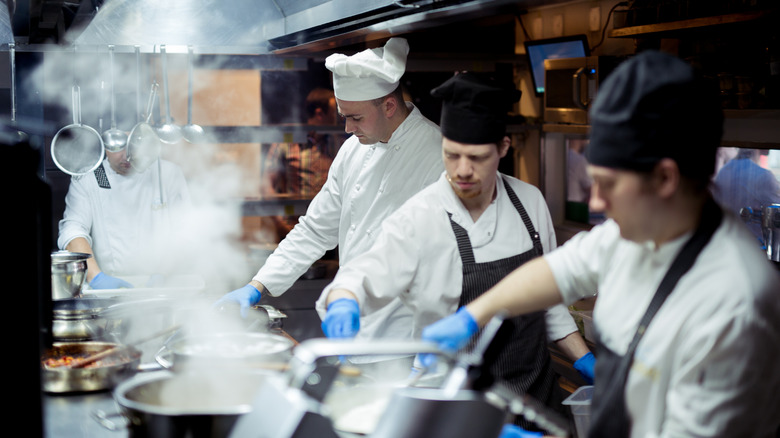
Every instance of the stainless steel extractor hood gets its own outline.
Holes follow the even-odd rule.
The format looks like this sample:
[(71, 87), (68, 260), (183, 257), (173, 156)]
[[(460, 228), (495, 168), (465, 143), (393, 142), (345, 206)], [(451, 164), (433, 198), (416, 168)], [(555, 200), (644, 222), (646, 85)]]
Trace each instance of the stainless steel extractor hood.
[[(75, 45), (83, 47), (114, 45), (120, 50), (140, 46), (145, 53), (163, 44), (170, 46), (193, 46), (198, 54), (294, 54), (322, 52), (337, 48), (450, 24), (502, 14), (519, 14), (531, 7), (563, 2), (567, 0), (232, 0), (23, 0), (18, 6), (30, 16), (30, 22), (37, 24), (36, 29), (50, 28), (58, 31), (49, 39), (59, 45)], [(16, 43), (24, 43), (22, 34), (16, 33)], [(13, 24), (22, 22), (24, 18), (13, 16)], [(33, 41), (33, 32), (29, 32), (33, 44), (41, 41)]]

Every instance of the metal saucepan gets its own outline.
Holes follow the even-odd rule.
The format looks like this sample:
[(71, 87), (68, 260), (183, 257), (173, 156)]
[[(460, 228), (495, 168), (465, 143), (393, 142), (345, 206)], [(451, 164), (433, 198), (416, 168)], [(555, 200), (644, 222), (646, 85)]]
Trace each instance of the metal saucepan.
[(154, 358), (162, 367), (176, 371), (227, 369), (231, 370), (240, 369), (282, 369), (291, 356), (293, 342), (289, 339), (279, 335), (268, 333), (251, 333), (235, 332), (233, 333), (219, 333), (190, 336), (175, 337), (164, 344)]
[(80, 295), (87, 271), (87, 261), (91, 256), (91, 254), (65, 251), (56, 251), (51, 254), (51, 272), (52, 294), (53, 300), (68, 299), (76, 297)]
[(54, 300), (53, 305), (52, 332), (54, 341), (65, 342), (71, 342), (103, 339), (110, 332), (115, 334), (121, 324), (121, 320), (107, 318), (101, 313), (106, 309), (118, 303), (118, 299), (110, 298), (88, 298), (84, 297), (59, 300)]
[(157, 135), (154, 129), (150, 124), (153, 110), (153, 104), (157, 93), (158, 85), (155, 81), (151, 87), (147, 108), (146, 119), (136, 124), (131, 131), (128, 139), (127, 150), (127, 159), (131, 164), (133, 168), (140, 172), (147, 170), (160, 156), (161, 148), (160, 140)]
[(112, 394), (121, 410), (120, 414), (110, 414), (100, 411), (93, 412), (93, 417), (104, 427), (110, 430), (127, 429), (130, 437), (161, 438), (182, 438), (195, 436), (205, 438), (227, 437), (240, 416), (252, 411), (252, 401), (260, 387), (270, 374), (266, 372), (208, 373), (173, 373), (169, 371), (157, 371), (139, 374), (117, 385)]
[(110, 98), (110, 109), (111, 113), (110, 128), (103, 133), (102, 137), (106, 150), (110, 152), (117, 152), (123, 149), (127, 146), (128, 134), (117, 128), (116, 123), (115, 109), (116, 107), (115, 85), (114, 70), (114, 45), (109, 45), (108, 47), (110, 58), (111, 93)]
[(116, 347), (118, 344), (107, 342), (82, 342), (60, 343), (55, 342), (46, 352), (42, 358), (42, 385), (45, 392), (55, 393), (88, 392), (109, 389), (115, 387), (120, 382), (132, 376), (137, 372), (142, 352), (134, 348), (129, 348), (122, 353), (94, 363), (87, 368), (51, 367), (46, 365), (46, 361), (50, 359), (55, 360), (68, 356), (75, 358), (85, 357)]
[(100, 133), (91, 127), (81, 123), (81, 115), (80, 86), (74, 85), (72, 89), (73, 123), (62, 128), (55, 135), (51, 143), (51, 153), (53, 161), (63, 172), (75, 176), (84, 175), (93, 171), (102, 163), (105, 154), (103, 142)]

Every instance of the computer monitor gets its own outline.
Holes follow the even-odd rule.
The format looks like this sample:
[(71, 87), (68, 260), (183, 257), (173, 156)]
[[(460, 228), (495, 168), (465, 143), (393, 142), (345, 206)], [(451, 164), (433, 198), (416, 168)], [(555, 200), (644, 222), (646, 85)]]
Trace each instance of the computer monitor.
[(590, 52), (586, 35), (582, 34), (578, 35), (538, 40), (531, 40), (524, 43), (531, 73), (534, 91), (537, 96), (541, 96), (544, 92), (544, 80), (545, 76), (544, 65), (545, 59), (571, 58), (589, 56)]

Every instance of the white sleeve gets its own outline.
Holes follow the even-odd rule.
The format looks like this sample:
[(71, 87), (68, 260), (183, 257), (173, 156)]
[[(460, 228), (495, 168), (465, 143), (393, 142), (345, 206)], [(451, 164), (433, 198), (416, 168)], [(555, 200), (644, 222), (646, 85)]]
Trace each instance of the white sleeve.
[(66, 206), (63, 216), (59, 223), (58, 248), (64, 250), (71, 241), (78, 237), (84, 237), (92, 246), (91, 231), (93, 222), (92, 213), (88, 192), (85, 182), (72, 178), (65, 199)]
[(549, 308), (546, 312), (545, 319), (547, 331), (547, 336), (548, 342), (554, 342), (562, 339), (574, 332), (579, 330), (578, 329), (573, 319), (566, 306), (559, 304)]
[(312, 200), (304, 216), (300, 217), (298, 222), (282, 241), (253, 278), (263, 284), (273, 296), (278, 296), (286, 292), (299, 277), (317, 260), (328, 250), (335, 248), (338, 244), (342, 199), (338, 179), (338, 173), (342, 162), (338, 155), (329, 171), (328, 179), (320, 191)]
[(413, 219), (405, 215), (403, 210), (399, 210), (384, 221), (379, 235), (369, 250), (340, 267), (336, 276), (330, 284), (326, 286), (316, 304), (316, 309), (323, 319), (325, 315), (327, 296), (331, 290), (342, 288), (355, 294), (360, 305), (361, 315), (368, 315), (384, 307), (411, 287), (419, 265), (420, 243), (424, 240), (415, 235), (417, 230), (412, 223)]
[(593, 296), (597, 293), (598, 287), (600, 268), (607, 260), (610, 249), (619, 238), (619, 227), (612, 221), (608, 221), (595, 227), (591, 231), (579, 233), (567, 241), (564, 245), (544, 256), (553, 274), (565, 305), (568, 305), (580, 299)]

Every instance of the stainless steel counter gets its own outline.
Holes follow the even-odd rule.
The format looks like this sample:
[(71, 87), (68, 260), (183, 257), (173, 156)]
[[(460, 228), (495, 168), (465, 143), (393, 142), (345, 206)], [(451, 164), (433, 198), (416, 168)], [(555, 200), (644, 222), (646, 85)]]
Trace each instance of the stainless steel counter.
[[(92, 416), (93, 411), (101, 410), (109, 414), (119, 413), (119, 406), (115, 403), (111, 391), (100, 391), (100, 392), (76, 394), (45, 394), (43, 398), (44, 420), (44, 426), (45, 438), (123, 438), (129, 435), (127, 429), (112, 431), (107, 429), (98, 423)], [(116, 423), (121, 423), (117, 418)]]

